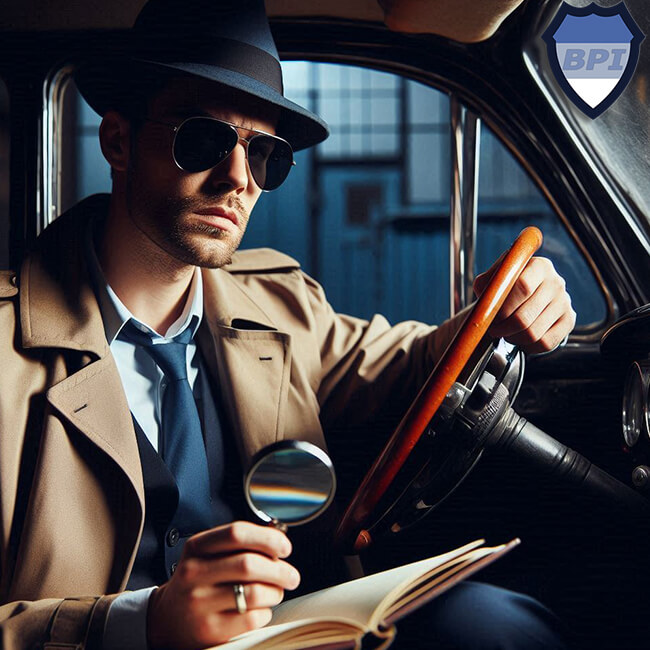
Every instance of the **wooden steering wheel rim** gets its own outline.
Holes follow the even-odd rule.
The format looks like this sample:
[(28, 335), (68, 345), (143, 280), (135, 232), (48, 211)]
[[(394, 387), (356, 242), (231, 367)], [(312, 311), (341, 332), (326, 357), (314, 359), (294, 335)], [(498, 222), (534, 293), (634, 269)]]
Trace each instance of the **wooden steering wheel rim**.
[(360, 485), (343, 516), (336, 533), (336, 541), (344, 547), (353, 546), (355, 551), (360, 551), (370, 543), (369, 534), (364, 529), (375, 507), (386, 492), (438, 409), (499, 311), (523, 269), (542, 244), (542, 233), (537, 227), (528, 227), (521, 232), (490, 279), (489, 283), (449, 345), (416, 398)]

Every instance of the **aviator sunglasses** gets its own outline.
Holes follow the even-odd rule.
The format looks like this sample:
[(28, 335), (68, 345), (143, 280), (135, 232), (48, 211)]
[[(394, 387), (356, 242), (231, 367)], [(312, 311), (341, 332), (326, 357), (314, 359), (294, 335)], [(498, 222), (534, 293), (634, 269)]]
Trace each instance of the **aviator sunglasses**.
[(252, 130), (254, 134), (249, 138), (240, 137), (236, 125), (211, 117), (198, 116), (185, 119), (178, 126), (149, 118), (144, 120), (166, 126), (174, 129), (174, 139), (172, 147), (173, 160), (180, 169), (192, 173), (206, 171), (216, 166), (230, 155), (240, 141), (244, 142), (249, 169), (256, 184), (264, 191), (275, 190), (285, 180), (294, 163), (292, 146), (284, 139), (264, 132)]

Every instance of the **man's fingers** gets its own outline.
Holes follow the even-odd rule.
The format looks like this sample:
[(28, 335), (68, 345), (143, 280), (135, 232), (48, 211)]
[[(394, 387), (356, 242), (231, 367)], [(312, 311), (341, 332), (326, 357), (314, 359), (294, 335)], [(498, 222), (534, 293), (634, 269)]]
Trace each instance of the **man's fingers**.
[[(549, 332), (564, 315), (565, 310), (562, 306), (556, 303), (551, 303), (540, 313), (530, 325), (522, 328), (518, 331), (509, 332), (505, 334), (498, 334), (494, 335), (506, 337), (509, 342), (520, 347), (524, 348), (526, 352), (530, 352), (530, 346), (544, 340), (549, 339)], [(558, 345), (564, 337), (564, 335), (557, 341)], [(551, 345), (549, 349), (552, 349), (556, 345)]]
[[(519, 276), (499, 312), (495, 321), (500, 322), (514, 314), (521, 306), (531, 298), (535, 298), (533, 303), (529, 303), (529, 307), (537, 307), (538, 314), (547, 305), (554, 296), (564, 291), (563, 279), (556, 274), (551, 261), (544, 258), (532, 258)], [(543, 288), (543, 293), (538, 291)]]
[[(211, 646), (225, 641), (240, 633), (265, 625), (271, 618), (270, 608), (282, 600), (284, 590), (297, 587), (301, 577), (296, 569), (279, 557), (290, 555), (291, 546), (286, 536), (279, 530), (246, 522), (235, 522), (193, 536), (186, 543), (183, 555), (171, 579), (152, 593), (147, 614), (147, 634), (151, 648), (166, 647), (190, 648)], [(242, 614), (237, 613), (233, 584), (243, 584), (248, 610)]]
[(278, 559), (274, 560), (264, 555), (253, 552), (245, 552), (209, 558), (186, 558), (179, 565), (173, 577), (188, 590), (200, 586), (215, 585), (225, 583), (243, 583), (262, 582), (282, 589), (293, 590), (300, 584), (300, 573), (288, 563)]
[[(544, 312), (553, 304), (555, 297), (555, 289), (547, 284), (539, 284), (532, 294), (523, 300), (523, 290), (509, 296), (490, 328), (490, 334), (494, 337), (510, 337), (537, 325), (537, 321)], [(554, 315), (553, 320), (547, 324), (547, 329), (556, 321), (562, 311), (557, 311)], [(563, 305), (556, 303), (556, 309), (563, 310)]]
[(289, 556), (292, 550), (291, 543), (285, 534), (274, 527), (257, 525), (249, 522), (238, 521), (231, 524), (208, 530), (191, 537), (186, 543), (184, 551), (185, 556), (202, 557), (241, 551), (252, 551), (264, 554), (274, 558), (284, 558)]
[(531, 343), (521, 345), (527, 354), (535, 354), (548, 352), (556, 348), (566, 337), (568, 333), (572, 330), (575, 323), (575, 313), (573, 318), (568, 314), (563, 314), (546, 332), (539, 340)]
[[(490, 336), (506, 338), (509, 342), (518, 345), (528, 353), (537, 353), (552, 350), (569, 334), (575, 324), (576, 315), (571, 306), (571, 300), (562, 277), (556, 272), (551, 261), (542, 257), (533, 257), (523, 270), (503, 304), (489, 330)], [(475, 284), (477, 292), (484, 291), (483, 277), (479, 276), (480, 281)], [(489, 277), (493, 274), (497, 263), (484, 276)]]
[(547, 352), (556, 348), (567, 336), (572, 331), (576, 321), (576, 312), (572, 309), (570, 298), (567, 293), (561, 296), (556, 296), (537, 314), (539, 307), (547, 301), (545, 299), (529, 307), (528, 301), (506, 320), (490, 328), (490, 334), (495, 337), (502, 336), (512, 343), (519, 346), (528, 354)]
[[(237, 611), (234, 593), (232, 584), (222, 584), (197, 587), (191, 590), (189, 597), (196, 601), (200, 601), (207, 610), (211, 611), (229, 612)], [(282, 602), (284, 595), (284, 590), (275, 586), (261, 583), (242, 584), (248, 610), (270, 608)]]
[[(172, 578), (151, 594), (147, 615), (147, 637), (151, 648), (163, 648), (172, 647), (181, 649), (213, 646), (244, 632), (266, 625), (271, 617), (271, 608), (282, 601), (284, 593), (283, 583), (295, 585), (299, 582), (291, 577), (299, 576), (298, 572), (285, 562), (256, 553), (245, 553), (229, 556), (220, 556), (216, 558), (188, 558), (181, 560)], [(247, 611), (241, 614), (237, 610), (233, 584), (243, 584)], [(218, 568), (226, 566), (223, 572)]]

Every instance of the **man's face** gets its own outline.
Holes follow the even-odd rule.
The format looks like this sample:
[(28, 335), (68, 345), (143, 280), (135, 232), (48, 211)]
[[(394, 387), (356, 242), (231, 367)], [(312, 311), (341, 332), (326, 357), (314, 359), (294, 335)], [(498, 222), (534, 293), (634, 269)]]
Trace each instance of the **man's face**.
[[(145, 121), (134, 137), (131, 156), (126, 178), (126, 201), (130, 220), (148, 239), (170, 256), (186, 264), (215, 268), (229, 263), (244, 234), (250, 214), (261, 192), (249, 172), (244, 145), (241, 140), (231, 154), (214, 168), (199, 173), (189, 173), (178, 168), (172, 157), (173, 129), (163, 124)], [(205, 81), (188, 77), (172, 79), (152, 102), (147, 117), (153, 120), (177, 126), (186, 118), (194, 116), (211, 116), (237, 125), (240, 137), (249, 138), (251, 129), (275, 133), (276, 114), (269, 107), (242, 94)]]

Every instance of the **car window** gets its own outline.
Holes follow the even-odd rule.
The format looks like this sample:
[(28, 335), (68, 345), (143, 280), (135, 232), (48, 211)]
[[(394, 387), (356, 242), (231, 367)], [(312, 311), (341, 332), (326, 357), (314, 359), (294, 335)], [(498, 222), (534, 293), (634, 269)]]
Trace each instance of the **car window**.
[(0, 79), (0, 269), (5, 269), (9, 267), (9, 155), (10, 151), (9, 102), (9, 94), (6, 85), (2, 79)]
[[(263, 194), (255, 209), (241, 247), (246, 248), (269, 246), (291, 255), (325, 287), (329, 299), (336, 310), (367, 318), (378, 311), (394, 322), (408, 318), (437, 323), (450, 316), (449, 270), (450, 266), (449, 223), (451, 182), (450, 129), (450, 103), (448, 94), (395, 74), (354, 66), (298, 61), (283, 63), (286, 96), (324, 117), (331, 127), (331, 137), (316, 148), (296, 153), (296, 164), (285, 184), (275, 191)], [(545, 232), (544, 250), (567, 279), (582, 325), (603, 321), (606, 315), (605, 300), (581, 253), (538, 190), (500, 141), (483, 128), (479, 177), (476, 273), (488, 267), (526, 224), (538, 224)], [(68, 206), (93, 192), (110, 191), (110, 172), (100, 152), (97, 136), (99, 120), (69, 81), (64, 94), (76, 106), (63, 117), (67, 132), (75, 133), (68, 145), (75, 149), (64, 156), (69, 166), (61, 171)]]
[(298, 153), (291, 180), (277, 191), (261, 197), (243, 242), (248, 247), (270, 245), (294, 255), (324, 286), (336, 310), (368, 318), (378, 311), (394, 322), (410, 318), (436, 323), (449, 316), (449, 264), (448, 225), (450, 184), (449, 177), (449, 103), (447, 95), (393, 74), (352, 66), (302, 62), (284, 63), (286, 95), (322, 115), (331, 127), (331, 137), (312, 151)]
[(544, 197), (503, 144), (483, 125), (481, 129), (481, 150), (479, 170), (478, 211), (476, 263), (478, 272), (485, 271), (526, 226), (534, 225), (540, 228), (544, 236), (544, 242), (538, 254), (548, 257), (565, 280), (576, 312), (578, 326), (592, 326), (603, 322), (607, 316), (607, 305), (602, 291), (583, 255)]
[(68, 135), (61, 139), (59, 145), (60, 155), (50, 157), (61, 162), (59, 173), (60, 179), (59, 198), (61, 204), (57, 213), (69, 208), (81, 199), (92, 194), (111, 191), (110, 168), (100, 149), (98, 133), (101, 119), (82, 98), (71, 76), (67, 75), (60, 83), (60, 87), (57, 94), (61, 105), (60, 118), (63, 125), (61, 132)]

